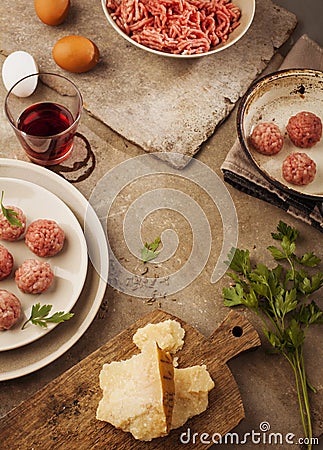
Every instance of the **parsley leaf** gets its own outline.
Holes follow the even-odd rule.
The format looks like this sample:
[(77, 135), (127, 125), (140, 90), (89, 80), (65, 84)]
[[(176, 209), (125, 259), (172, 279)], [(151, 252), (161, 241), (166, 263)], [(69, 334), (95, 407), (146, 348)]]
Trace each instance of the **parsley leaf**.
[(37, 325), (43, 328), (47, 328), (47, 323), (60, 323), (68, 320), (74, 316), (74, 313), (67, 313), (63, 311), (57, 312), (52, 315), (48, 317), (48, 315), (52, 309), (52, 305), (40, 305), (40, 302), (32, 306), (31, 314), (28, 320), (26, 320), (22, 327), (23, 330), (26, 326), (28, 322), (30, 322), (35, 325)]
[(147, 262), (152, 260), (156, 258), (158, 256), (159, 252), (157, 252), (157, 250), (161, 242), (161, 238), (158, 236), (153, 242), (149, 243), (146, 242), (144, 246), (141, 250), (141, 258), (143, 262)]
[(321, 261), (321, 259), (316, 256), (313, 252), (309, 252), (311, 253), (305, 253), (298, 261), (299, 263), (308, 267), (316, 267)]
[(229, 260), (225, 262), (231, 269), (238, 273), (244, 274), (250, 271), (250, 254), (248, 250), (246, 251), (235, 248), (232, 248), (228, 256)]
[(8, 221), (12, 226), (22, 227), (23, 226), (21, 222), (17, 217), (18, 216), (17, 212), (10, 208), (6, 208), (3, 204), (4, 191), (2, 191), (1, 195), (1, 199), (0, 201), (2, 213), (3, 215)]
[(297, 238), (299, 233), (296, 229), (288, 225), (282, 221), (280, 221), (277, 227), (277, 229), (278, 233), (272, 233), (272, 235), (273, 239), (282, 241), (284, 237), (288, 238), (289, 242), (294, 242)]
[(298, 314), (298, 321), (308, 326), (312, 324), (323, 324), (323, 313), (318, 306), (313, 300), (311, 303), (306, 305), (302, 305)]
[(234, 287), (224, 288), (223, 292), (224, 294), (224, 305), (230, 307), (240, 305), (244, 303), (244, 292), (242, 287), (239, 283)]

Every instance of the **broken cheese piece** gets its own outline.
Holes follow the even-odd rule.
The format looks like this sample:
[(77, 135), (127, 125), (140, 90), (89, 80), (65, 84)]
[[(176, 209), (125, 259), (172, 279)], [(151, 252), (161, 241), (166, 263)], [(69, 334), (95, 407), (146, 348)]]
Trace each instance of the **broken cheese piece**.
[(214, 388), (214, 383), (207, 370), (205, 364), (200, 366), (193, 366), (181, 369), (174, 369), (175, 391), (175, 400), (172, 417), (171, 429), (177, 428), (183, 425), (188, 419), (205, 411), (208, 406), (208, 392)]
[(170, 430), (181, 426), (190, 418), (205, 411), (208, 406), (208, 393), (214, 387), (214, 383), (207, 370), (205, 365), (191, 367), (180, 369), (174, 368), (176, 358), (171, 355), (183, 347), (185, 331), (177, 321), (171, 319), (155, 324), (149, 324), (142, 328), (138, 329), (133, 338), (134, 342), (142, 352), (127, 360), (104, 364), (100, 374), (100, 385), (103, 391), (103, 397), (100, 402), (97, 411), (97, 419), (109, 422), (116, 427), (129, 432), (137, 439), (147, 441), (157, 437), (165, 436)]
[(127, 360), (104, 365), (100, 374), (100, 385), (103, 391), (103, 397), (100, 402), (97, 411), (97, 419), (109, 422), (116, 427), (131, 432), (136, 439), (147, 441), (167, 434), (170, 428), (174, 401), (174, 369), (171, 355), (167, 352), (161, 350), (155, 342), (151, 342), (143, 348), (141, 353)]
[(133, 337), (133, 341), (139, 349), (143, 349), (146, 344), (152, 341), (155, 341), (161, 349), (167, 351), (171, 353), (175, 353), (183, 347), (185, 331), (178, 322), (174, 320), (169, 319), (162, 322), (155, 324), (149, 324), (142, 328), (139, 328)]

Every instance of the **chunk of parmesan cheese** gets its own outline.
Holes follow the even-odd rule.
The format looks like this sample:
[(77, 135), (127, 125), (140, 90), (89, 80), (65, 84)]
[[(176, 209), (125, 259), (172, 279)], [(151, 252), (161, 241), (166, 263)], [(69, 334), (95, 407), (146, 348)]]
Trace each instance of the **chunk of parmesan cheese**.
[(103, 391), (103, 397), (100, 401), (97, 411), (97, 418), (110, 423), (116, 427), (129, 432), (138, 440), (149, 441), (157, 437), (165, 436), (172, 429), (180, 427), (190, 418), (205, 411), (208, 405), (208, 393), (214, 387), (214, 383), (207, 370), (206, 365), (188, 367), (181, 369), (174, 368), (177, 359), (171, 355), (183, 347), (185, 331), (176, 320), (168, 320), (155, 324), (149, 324), (142, 328), (138, 329), (133, 338), (134, 342), (142, 352), (127, 360), (104, 364), (100, 374), (100, 385)]
[(161, 349), (167, 351), (171, 353), (175, 353), (183, 347), (185, 331), (178, 322), (174, 320), (169, 319), (162, 322), (155, 324), (149, 324), (142, 328), (139, 328), (133, 337), (133, 341), (139, 349), (143, 349), (146, 344), (152, 341), (155, 341)]
[(207, 370), (205, 364), (200, 366), (193, 366), (181, 369), (174, 369), (175, 391), (175, 400), (172, 417), (171, 428), (173, 429), (182, 426), (188, 419), (205, 411), (208, 406), (208, 394), (210, 390), (214, 388), (214, 383)]
[(156, 437), (164, 436), (169, 432), (174, 401), (174, 369), (171, 355), (167, 352), (161, 350), (155, 342), (151, 342), (143, 348), (141, 353), (127, 360), (103, 365), (100, 375), (100, 385), (103, 391), (103, 397), (100, 402), (97, 411), (97, 419), (109, 422), (116, 427), (131, 432), (136, 439), (148, 441)]

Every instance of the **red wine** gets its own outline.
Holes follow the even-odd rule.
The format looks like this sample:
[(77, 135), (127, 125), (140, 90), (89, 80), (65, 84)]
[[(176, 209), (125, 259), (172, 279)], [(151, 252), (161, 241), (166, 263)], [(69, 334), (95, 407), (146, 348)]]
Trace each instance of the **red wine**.
[(70, 111), (63, 106), (52, 102), (44, 102), (31, 105), (23, 111), (18, 120), (17, 124), (17, 128), (25, 134), (19, 137), (29, 157), (33, 160), (39, 160), (45, 163), (47, 161), (52, 164), (63, 160), (65, 155), (67, 155), (72, 146), (75, 132), (76, 126), (67, 133), (62, 133), (66, 130), (73, 124), (74, 119)]

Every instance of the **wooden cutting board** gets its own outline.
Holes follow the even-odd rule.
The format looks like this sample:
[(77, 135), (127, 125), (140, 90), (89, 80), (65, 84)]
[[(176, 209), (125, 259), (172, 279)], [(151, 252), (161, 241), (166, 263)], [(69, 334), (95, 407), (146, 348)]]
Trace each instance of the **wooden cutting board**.
[[(191, 448), (193, 433), (209, 433), (211, 440), (214, 433), (222, 436), (234, 428), (244, 417), (244, 408), (236, 382), (226, 363), (241, 352), (260, 345), (260, 340), (255, 328), (241, 315), (232, 310), (208, 340), (192, 327), (179, 319), (160, 310), (155, 310), (114, 338), (38, 392), (32, 397), (11, 411), (0, 422), (0, 436), (1, 448), (13, 450), (26, 450), (69, 449), (86, 450), (173, 449), (182, 447)], [(172, 431), (167, 437), (155, 439), (148, 443), (135, 440), (130, 433), (126, 433), (96, 419), (96, 410), (102, 394), (99, 384), (99, 374), (103, 364), (116, 360), (127, 359), (139, 351), (132, 341), (133, 334), (148, 323), (156, 323), (168, 319), (174, 319), (179, 321), (185, 330), (185, 343), (182, 350), (176, 354), (179, 358), (179, 367), (185, 367), (204, 363), (216, 385), (209, 395), (209, 407), (205, 412), (189, 420), (183, 427)], [(193, 449), (204, 449), (210, 447), (197, 439)]]

